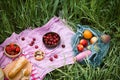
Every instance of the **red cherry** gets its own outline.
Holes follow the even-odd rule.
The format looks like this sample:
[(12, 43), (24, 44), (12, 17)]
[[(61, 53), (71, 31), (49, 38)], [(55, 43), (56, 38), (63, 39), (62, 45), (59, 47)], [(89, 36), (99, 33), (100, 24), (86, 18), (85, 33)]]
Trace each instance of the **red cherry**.
[(33, 38), (33, 41), (36, 41), (36, 38)]
[(51, 61), (53, 61), (53, 58), (51, 57), (48, 59)]
[(49, 36), (47, 36), (46, 39), (49, 39)]
[(34, 45), (34, 41), (33, 41), (28, 45), (33, 46)]
[(38, 47), (39, 46), (35, 45), (35, 49), (38, 49)]
[(65, 46), (66, 45), (62, 44), (62, 48), (65, 48)]
[(83, 51), (84, 47), (82, 44), (78, 44), (77, 47), (78, 51), (81, 52)]
[(32, 41), (31, 44), (34, 44), (34, 41)]
[(26, 38), (22, 37), (21, 40), (24, 41), (25, 39)]
[(88, 44), (88, 41), (85, 39), (81, 39), (80, 41), (80, 45), (81, 43), (85, 48)]
[(29, 45), (32, 46), (34, 45), (30, 43)]
[(56, 54), (54, 54), (54, 58), (58, 58), (58, 55)]

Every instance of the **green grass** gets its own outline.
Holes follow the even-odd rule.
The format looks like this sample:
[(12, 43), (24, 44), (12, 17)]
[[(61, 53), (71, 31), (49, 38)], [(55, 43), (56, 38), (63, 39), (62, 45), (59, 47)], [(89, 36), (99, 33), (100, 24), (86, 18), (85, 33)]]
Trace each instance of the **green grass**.
[(120, 80), (120, 40), (119, 42), (120, 36), (120, 0), (72, 0), (0, 0), (0, 43), (1, 43), (14, 32), (18, 33), (25, 29), (29, 27), (35, 28), (44, 25), (48, 20), (54, 16), (59, 16), (66, 19), (71, 26), (74, 31), (76, 31), (76, 24), (81, 23), (79, 24), (84, 24), (89, 25), (93, 28), (102, 32), (110, 35), (112, 39), (111, 38), (110, 48), (108, 54), (104, 59), (101, 66), (94, 69), (88, 65), (86, 66), (81, 65), (77, 63), (73, 65), (68, 65), (58, 69), (48, 74), (45, 78), (45, 80)]

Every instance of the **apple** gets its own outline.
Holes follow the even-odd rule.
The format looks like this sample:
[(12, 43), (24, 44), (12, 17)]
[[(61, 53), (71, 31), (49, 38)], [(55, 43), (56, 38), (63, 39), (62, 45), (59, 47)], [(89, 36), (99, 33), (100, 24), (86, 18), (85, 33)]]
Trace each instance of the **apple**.
[(85, 48), (88, 44), (88, 41), (85, 39), (81, 39), (79, 43), (83, 45)]
[(103, 42), (104, 43), (108, 43), (110, 41), (111, 37), (109, 35), (103, 34), (102, 36), (101, 34), (101, 39)]
[(94, 36), (94, 38), (93, 36), (90, 40), (90, 43), (93, 44), (98, 40), (98, 38)]
[(78, 44), (77, 47), (78, 51), (81, 52), (84, 50), (84, 46), (82, 44)]

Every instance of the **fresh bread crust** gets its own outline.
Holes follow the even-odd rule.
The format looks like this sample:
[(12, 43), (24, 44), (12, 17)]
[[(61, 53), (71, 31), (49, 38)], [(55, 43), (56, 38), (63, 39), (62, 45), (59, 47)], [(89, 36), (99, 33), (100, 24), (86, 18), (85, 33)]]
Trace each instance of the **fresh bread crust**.
[(17, 74), (17, 73), (21, 71), (21, 70), (28, 62), (28, 60), (24, 57), (20, 57), (16, 62), (15, 67), (14, 65), (13, 69), (10, 70), (8, 74), (8, 76), (10, 79), (14, 78)]

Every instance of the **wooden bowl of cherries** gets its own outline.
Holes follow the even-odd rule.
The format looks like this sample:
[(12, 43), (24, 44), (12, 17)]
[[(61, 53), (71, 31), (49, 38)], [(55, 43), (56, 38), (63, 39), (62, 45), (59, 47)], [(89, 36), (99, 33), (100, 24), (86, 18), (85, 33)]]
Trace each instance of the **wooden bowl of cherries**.
[(7, 45), (4, 47), (4, 53), (9, 57), (13, 58), (18, 56), (19, 54), (20, 56), (21, 50), (21, 49), (19, 45), (14, 43), (11, 43)]
[(60, 38), (59, 34), (58, 34), (55, 32), (50, 32), (46, 33), (43, 37), (43, 42), (47, 48), (53, 48), (57, 47), (60, 43)]

